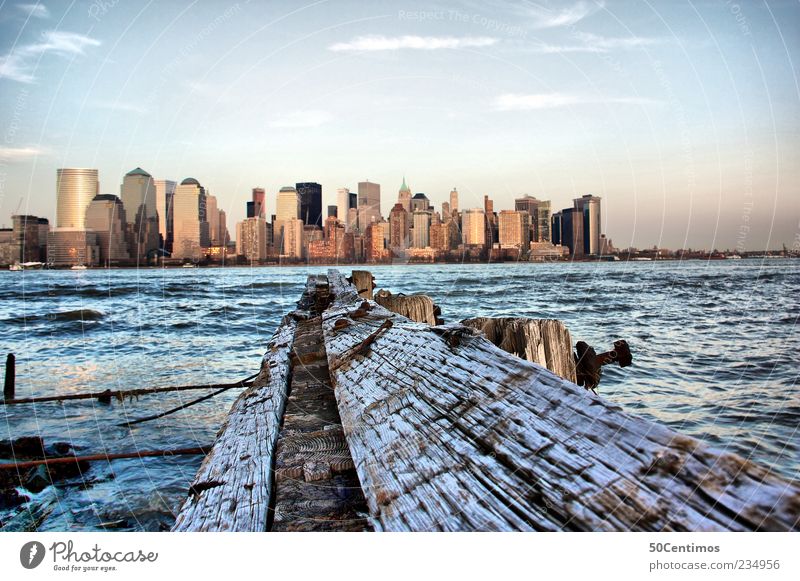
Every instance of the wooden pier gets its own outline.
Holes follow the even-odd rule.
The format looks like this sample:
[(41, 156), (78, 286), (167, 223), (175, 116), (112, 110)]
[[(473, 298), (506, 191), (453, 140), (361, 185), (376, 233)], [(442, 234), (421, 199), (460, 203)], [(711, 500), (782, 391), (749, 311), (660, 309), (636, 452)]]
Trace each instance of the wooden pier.
[[(712, 448), (658, 424), (633, 416), (572, 382), (571, 351), (556, 353), (551, 343), (565, 341), (561, 326), (518, 320), (499, 326), (486, 319), (437, 326), (415, 322), (359, 295), (372, 296), (372, 288), (357, 288), (336, 270), (310, 277), (297, 309), (283, 318), (268, 347), (259, 376), (236, 402), (195, 479), (173, 527), (179, 531), (362, 531), (512, 530), (659, 531), (797, 530), (800, 525), (800, 484), (782, 478), (741, 457)], [(533, 337), (542, 344), (520, 346), (521, 338)]]

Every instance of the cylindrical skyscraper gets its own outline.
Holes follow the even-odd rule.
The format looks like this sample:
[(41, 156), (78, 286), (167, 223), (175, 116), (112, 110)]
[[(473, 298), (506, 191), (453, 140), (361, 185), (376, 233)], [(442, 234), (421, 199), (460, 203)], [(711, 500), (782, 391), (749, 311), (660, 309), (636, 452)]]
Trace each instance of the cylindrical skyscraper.
[(80, 230), (85, 230), (86, 211), (94, 198), (99, 192), (98, 169), (76, 168), (57, 169), (57, 211), (56, 224), (57, 228), (66, 228)]

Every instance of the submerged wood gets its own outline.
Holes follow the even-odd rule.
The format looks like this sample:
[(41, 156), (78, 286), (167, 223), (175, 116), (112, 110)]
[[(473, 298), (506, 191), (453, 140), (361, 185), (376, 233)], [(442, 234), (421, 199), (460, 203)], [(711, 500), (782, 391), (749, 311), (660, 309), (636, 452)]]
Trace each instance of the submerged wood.
[(388, 290), (380, 289), (375, 296), (375, 302), (387, 309), (414, 321), (427, 324), (432, 326), (436, 325), (435, 305), (433, 301), (430, 297), (421, 294), (407, 295), (394, 295)]
[[(344, 430), (376, 530), (615, 530), (678, 531), (795, 530), (800, 518), (800, 487), (739, 456), (713, 448), (660, 425), (632, 415), (538, 365), (513, 356), (462, 326), (432, 328), (409, 320), (374, 304), (367, 314), (337, 328), (335, 324), (362, 302), (356, 291), (336, 270), (328, 274), (334, 301), (323, 316), (325, 344)], [(394, 322), (363, 351), (352, 350), (374, 333), (388, 318)]]
[(266, 531), (270, 495), (272, 490), (272, 462), (280, 424), (284, 412), (290, 368), (290, 355), (298, 317), (303, 317), (303, 312), (296, 311), (283, 319), (273, 336), (263, 359), (260, 373), (253, 383), (235, 402), (210, 452), (203, 462), (190, 488), (189, 496), (182, 506), (172, 530), (178, 531)]
[(539, 364), (572, 383), (576, 382), (575, 364), (572, 351), (572, 343), (569, 331), (561, 321), (549, 319), (536, 319), (520, 317), (501, 317), (495, 318), (479, 317), (462, 321), (462, 324), (482, 332), (489, 341), (503, 350), (529, 361)]

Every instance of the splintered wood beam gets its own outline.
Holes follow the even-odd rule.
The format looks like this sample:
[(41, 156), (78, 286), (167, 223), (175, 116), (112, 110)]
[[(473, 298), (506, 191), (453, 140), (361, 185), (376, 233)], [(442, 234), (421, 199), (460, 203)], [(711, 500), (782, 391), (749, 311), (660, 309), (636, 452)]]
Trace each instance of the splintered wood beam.
[(261, 372), (254, 382), (235, 402), (210, 452), (203, 462), (190, 488), (189, 495), (180, 510), (172, 531), (266, 531), (272, 483), (273, 458), (281, 421), (284, 411), (291, 366), (290, 357), (297, 323), (295, 318), (303, 315), (297, 311), (284, 317), (272, 338), (262, 362)]
[[(538, 365), (512, 356), (463, 326), (432, 327), (406, 319), (375, 304), (356, 318), (348, 317), (363, 301), (337, 270), (328, 275), (333, 302), (323, 315), (325, 344), (343, 428), (376, 530), (402, 531), (447, 530), (721, 531), (754, 530), (797, 530), (800, 517), (800, 484), (774, 475), (757, 464), (632, 415)], [(357, 348), (381, 327), (382, 331), (365, 351)], [(336, 324), (347, 317), (349, 324)]]

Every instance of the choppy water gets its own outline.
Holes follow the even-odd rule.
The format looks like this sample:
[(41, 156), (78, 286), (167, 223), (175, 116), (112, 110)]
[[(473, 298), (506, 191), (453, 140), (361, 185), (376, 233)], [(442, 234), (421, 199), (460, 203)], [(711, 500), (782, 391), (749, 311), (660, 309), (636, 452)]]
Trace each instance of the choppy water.
[[(789, 477), (800, 478), (800, 391), (797, 384), (800, 367), (800, 260), (741, 261), (691, 262), (372, 266), (379, 287), (405, 293), (426, 292), (441, 306), (447, 322), (478, 315), (559, 318), (567, 324), (574, 341), (582, 339), (602, 349), (619, 337), (629, 340), (635, 365), (624, 370), (607, 366), (599, 392), (625, 409), (753, 459)], [(17, 397), (143, 387), (228, 382), (256, 373), (264, 348), (282, 315), (293, 307), (302, 291), (307, 274), (325, 271), (325, 267), (262, 268), (0, 272), (0, 354), (17, 354)], [(177, 392), (106, 405), (92, 401), (1, 407), (0, 440), (39, 434), (48, 442), (67, 441), (84, 453), (189, 447), (211, 443), (238, 390), (233, 390), (181, 412), (131, 429), (116, 426), (120, 421), (153, 414), (191, 400), (206, 392)], [(125, 519), (124, 530), (154, 530), (169, 527), (202, 458), (180, 457), (94, 463), (85, 477), (88, 487), (49, 487), (34, 497), (37, 517), (45, 514), (39, 530), (94, 530), (100, 523)], [(30, 515), (22, 513), (9, 523), (9, 511), (0, 511), (0, 521), (15, 527)]]

